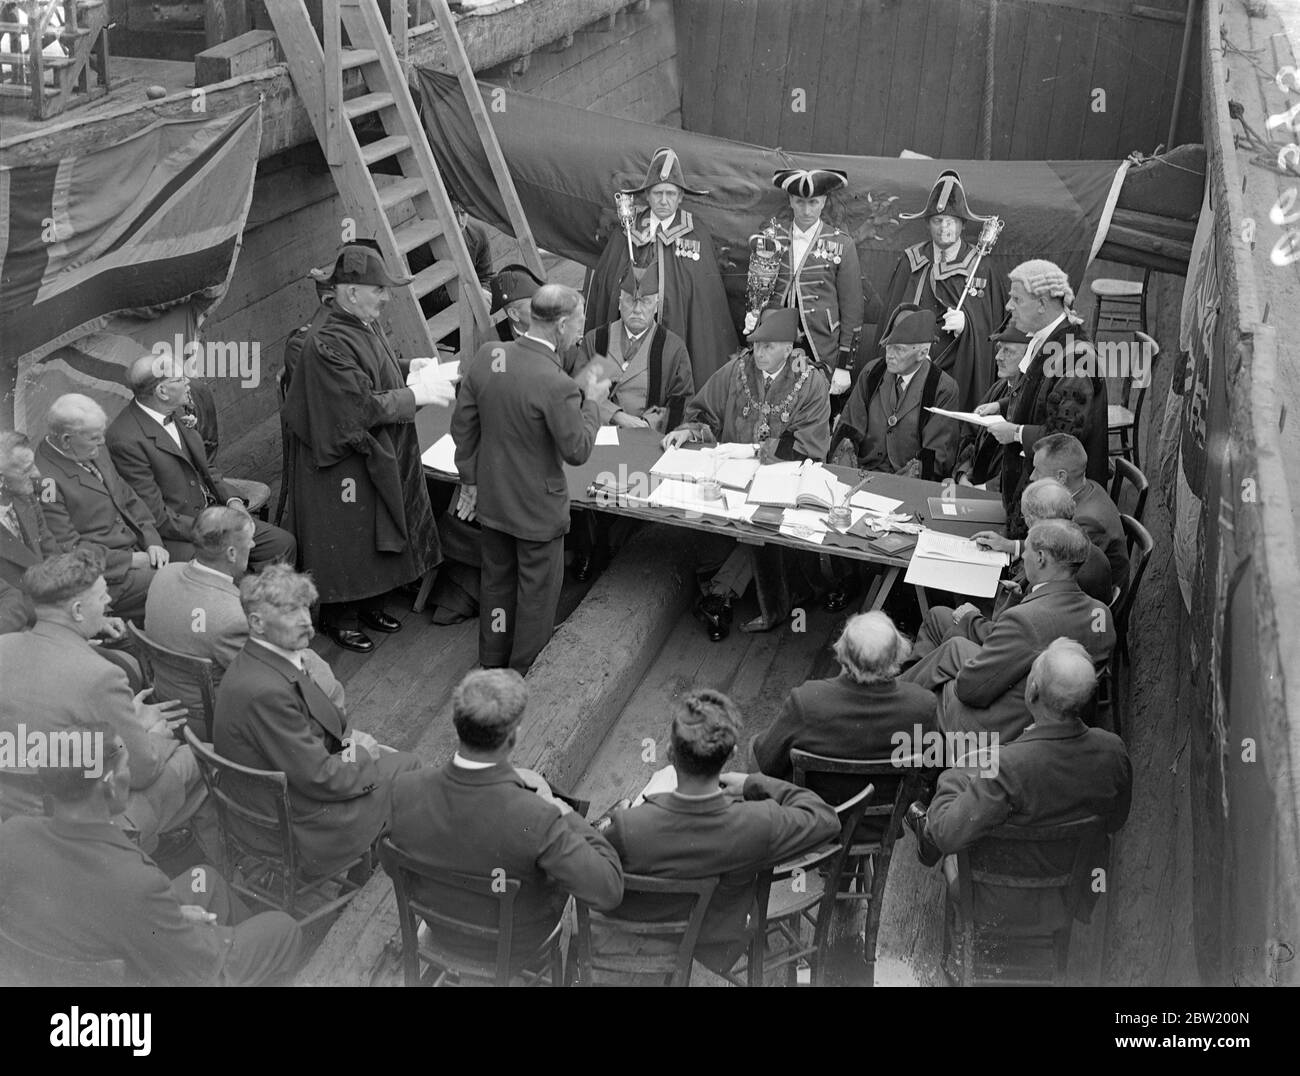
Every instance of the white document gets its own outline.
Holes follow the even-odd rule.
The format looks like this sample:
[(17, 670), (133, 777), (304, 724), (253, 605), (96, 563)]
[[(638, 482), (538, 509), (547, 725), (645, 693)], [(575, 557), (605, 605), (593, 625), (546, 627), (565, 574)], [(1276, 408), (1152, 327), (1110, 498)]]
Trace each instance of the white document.
[(905, 582), (977, 597), (992, 597), (996, 594), (1002, 569), (1010, 560), (1007, 554), (981, 549), (971, 540), (922, 528), (905, 577)]
[(852, 507), (862, 508), (875, 515), (889, 515), (902, 506), (904, 502), (870, 493), (864, 490), (856, 493), (852, 496), (850, 503)]
[(666, 479), (643, 501), (651, 506), (668, 508), (726, 519), (740, 519), (745, 505), (744, 493), (725, 489), (721, 500), (706, 500), (701, 498), (698, 483)]
[(656, 477), (686, 481), (698, 481), (715, 477), (721, 484), (730, 488), (742, 490), (748, 488), (759, 466), (757, 459), (722, 459), (713, 449), (690, 450), (679, 447), (667, 450), (651, 469), (651, 474)]
[(987, 428), (1007, 420), (1000, 414), (990, 415), (981, 415), (971, 412), (953, 411), (935, 407), (927, 408), (933, 413)]
[(968, 564), (1004, 567), (1010, 562), (1008, 553), (984, 549), (970, 539), (923, 528), (919, 536), (914, 556), (942, 559)]
[(611, 445), (616, 446), (620, 444), (619, 440), (617, 427), (613, 426), (601, 425), (597, 430), (595, 441), (595, 445), (599, 446), (604, 445)]
[(647, 784), (633, 801), (631, 806), (635, 807), (644, 803), (646, 796), (657, 793), (675, 791), (678, 783), (677, 776), (674, 766), (670, 765), (655, 772)]
[(455, 463), (455, 444), (450, 433), (446, 433), (422, 454), (422, 462), (425, 466), (441, 473), (456, 475), (457, 471)]
[(406, 379), (407, 387), (413, 387), (419, 383), (431, 386), (437, 383), (444, 382), (454, 383), (459, 380), (460, 374), (459, 368), (460, 364), (459, 359), (446, 362), (431, 362), (424, 366), (418, 371), (409, 372)]

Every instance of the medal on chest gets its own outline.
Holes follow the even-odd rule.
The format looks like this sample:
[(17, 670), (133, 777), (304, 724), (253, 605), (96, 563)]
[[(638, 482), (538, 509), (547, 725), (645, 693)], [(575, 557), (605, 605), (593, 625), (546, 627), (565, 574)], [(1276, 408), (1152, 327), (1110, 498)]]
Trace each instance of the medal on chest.
[(676, 256), (680, 258), (689, 258), (695, 261), (700, 261), (700, 244), (699, 240), (681, 238), (675, 241), (674, 248)]

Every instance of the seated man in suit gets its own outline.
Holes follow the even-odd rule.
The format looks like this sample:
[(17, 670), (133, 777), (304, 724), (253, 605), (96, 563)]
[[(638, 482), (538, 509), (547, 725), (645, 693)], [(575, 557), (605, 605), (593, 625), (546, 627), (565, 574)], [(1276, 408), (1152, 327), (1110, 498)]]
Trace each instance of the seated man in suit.
[(50, 956), (87, 961), (126, 960), (132, 979), (152, 985), (253, 985), (286, 982), (297, 968), (302, 932), (292, 918), (279, 910), (252, 915), (211, 866), (193, 866), (172, 882), (147, 855), (129, 841), (112, 821), (127, 808), (130, 784), (128, 750), (109, 724), (94, 723), (80, 729), (87, 742), (99, 745), (84, 753), (80, 766), (54, 766), (51, 759), (39, 772), (42, 787), (52, 804), (52, 817), (14, 817), (0, 826), (0, 929), (27, 947)]
[(0, 432), (0, 581), (7, 585), (11, 612), (3, 631), (22, 631), (35, 624), (35, 610), (20, 589), (21, 579), (26, 569), (59, 551), (46, 525), (35, 487), (41, 476), (35, 462), (35, 451), (24, 433), (12, 431)]
[[(664, 450), (690, 442), (725, 445), (733, 457), (758, 457), (762, 463), (801, 459), (826, 460), (830, 406), (828, 383), (794, 347), (799, 332), (798, 311), (789, 307), (762, 310), (758, 324), (748, 336), (751, 345), (722, 366), (687, 404), (684, 423), (663, 438)], [(761, 613), (740, 628), (747, 632), (767, 631), (785, 621), (795, 603), (789, 576), (799, 563), (783, 554), (780, 546), (738, 547), (734, 539), (719, 535), (700, 538), (697, 574), (703, 594), (695, 610), (713, 642), (726, 637), (732, 617), (731, 603), (743, 594), (754, 579)]]
[[(998, 414), (1009, 407), (1019, 388), (1022, 376), (1019, 365), (1027, 351), (1030, 340), (1029, 336), (1011, 324), (989, 337), (996, 346), (995, 357), (996, 379), (975, 408), (975, 413), (985, 415)], [(996, 491), (1000, 489), (1003, 447), (986, 428), (976, 426), (962, 429), (953, 474), (958, 484)]]
[[(570, 895), (602, 911), (616, 907), (623, 895), (622, 869), (611, 845), (531, 771), (517, 769), (509, 763), (527, 703), (527, 688), (521, 674), (509, 669), (483, 669), (469, 672), (452, 694), (453, 719), (460, 744), (456, 753), (445, 766), (402, 775), (394, 783), (391, 840), (399, 849), (429, 868), (488, 876), (498, 869), (522, 884), (514, 904), (514, 953), (521, 958), (529, 957), (554, 928)], [(497, 902), (466, 896), (463, 907), (446, 910), (456, 915), (496, 923)], [(491, 956), (471, 939), (439, 939), (452, 948), (462, 948), (468, 955)]]
[[(191, 533), (194, 555), (193, 560), (169, 563), (156, 574), (146, 602), (144, 631), (151, 641), (182, 654), (211, 660), (214, 692), (219, 687), (226, 670), (248, 641), (248, 620), (241, 605), (237, 583), (246, 573), (254, 544), (255, 522), (242, 507), (211, 506), (199, 512)], [(179, 699), (189, 712), (188, 724), (202, 740), (211, 741), (211, 732), (204, 717), (198, 682), (178, 679), (175, 670), (157, 665), (154, 684), (158, 699)], [(344, 709), (344, 692), (325, 660), (308, 648), (301, 653), (307, 672), (337, 707)]]
[(1129, 560), (1126, 538), (1117, 508), (1105, 488), (1096, 481), (1087, 477), (1088, 458), (1081, 441), (1066, 433), (1055, 433), (1042, 438), (1035, 445), (1031, 480), (1053, 478), (1069, 490), (1075, 501), (1074, 520), (1104, 552), (1110, 565), (1112, 586), (1119, 588), (1121, 594), (1127, 589), (1129, 580)]
[[(249, 640), (227, 669), (218, 691), (213, 741), (216, 752), (227, 760), (257, 769), (284, 772), (288, 782), (294, 835), (302, 870), (307, 877), (330, 876), (367, 851), (387, 827), (393, 777), (420, 765), (414, 757), (379, 744), (369, 734), (348, 728), (346, 717), (309, 675), (302, 655), (314, 633), (309, 609), (319, 596), (309, 577), (283, 565), (272, 565), (255, 575), (245, 575), (240, 584), (240, 598), (249, 625)], [(264, 788), (248, 788), (232, 783), (230, 790), (253, 810), (272, 815), (275, 810)], [(277, 850), (262, 831), (250, 829), (231, 818), (237, 835), (250, 846), (269, 853)]]
[[(1092, 657), (1076, 641), (1058, 637), (1035, 659), (1026, 682), (1025, 704), (1033, 721), (1014, 742), (998, 746), (998, 765), (992, 774), (979, 761), (944, 771), (928, 811), (919, 803), (912, 804), (905, 821), (918, 839), (918, 856), (926, 866), (975, 844), (999, 826), (1053, 826), (1095, 815), (1103, 817), (1108, 834), (1116, 831), (1125, 823), (1130, 807), (1132, 767), (1123, 741), (1115, 734), (1083, 724), (1097, 687)], [(1065, 925), (1063, 890), (1012, 889), (975, 883), (975, 920), (1056, 928)], [(1069, 873), (1073, 852), (1054, 845), (1024, 845), (1025, 854), (1047, 858), (1039, 864), (1053, 873)], [(944, 861), (951, 899), (956, 899), (955, 859)], [(1089, 887), (1082, 908), (1090, 910), (1094, 895)]]
[[(20, 723), (30, 730), (49, 732), (74, 728), (93, 721), (105, 721), (123, 738), (129, 750), (130, 795), (122, 816), (146, 852), (154, 852), (160, 835), (190, 822), (210, 854), (216, 854), (214, 816), (204, 808), (205, 791), (193, 752), (171, 733), (186, 712), (175, 704), (145, 704), (146, 691), (133, 696), (123, 669), (103, 659), (88, 640), (100, 633), (109, 595), (103, 577), (103, 553), (96, 548), (84, 548), (53, 556), (27, 570), (22, 585), (36, 608), (37, 623), (30, 631), (0, 636), (0, 728), (14, 735)], [(21, 772), (4, 771), (0, 773), (0, 813), (41, 813), (41, 796)]]
[[(918, 661), (929, 654), (947, 638), (963, 637), (982, 644), (997, 617), (1008, 608), (1019, 603), (1028, 591), (1024, 560), (1025, 542), (1008, 539), (992, 531), (980, 531), (972, 537), (981, 547), (1010, 554), (1011, 560), (1010, 578), (1002, 581), (1004, 600), (994, 608), (992, 616), (985, 616), (974, 603), (967, 602), (956, 608), (933, 606), (925, 615), (912, 650), (912, 659)], [(1052, 478), (1029, 483), (1020, 497), (1022, 514), (1031, 527), (1042, 521), (1055, 520), (1072, 523), (1075, 506), (1069, 491)], [(1104, 604), (1109, 604), (1112, 594), (1109, 565), (1103, 552), (1089, 541), (1085, 558), (1075, 576), (1075, 581), (1087, 596)]]
[[(813, 792), (762, 774), (721, 773), (736, 746), (743, 724), (738, 710), (726, 694), (703, 688), (674, 703), (669, 757), (677, 776), (676, 790), (649, 794), (639, 806), (614, 809), (603, 831), (621, 859), (625, 873), (665, 878), (694, 879), (722, 876), (707, 911), (696, 951), (697, 959), (716, 972), (729, 970), (749, 941), (748, 917), (753, 909), (758, 873), (824, 843), (839, 834), (839, 820), (833, 809)], [(650, 920), (679, 917), (681, 908), (642, 896), (627, 898), (614, 914), (625, 919)], [(644, 944), (611, 932), (592, 940), (601, 953), (616, 953), (629, 944)]]
[(62, 552), (87, 544), (97, 544), (107, 551), (104, 573), (116, 615), (137, 622), (143, 615), (146, 595), (156, 569), (166, 564), (170, 556), (161, 539), (154, 518), (134, 490), (117, 473), (107, 453), (99, 451), (106, 440), (107, 416), (95, 401), (80, 394), (67, 394), (56, 399), (46, 415), (47, 434), (35, 453), (44, 478), (41, 500), (45, 519), (55, 543)]
[[(192, 557), (191, 531), (198, 513), (205, 507), (216, 504), (244, 506), (238, 491), (210, 468), (200, 435), (184, 423), (184, 408), (190, 391), (181, 360), (163, 356), (145, 355), (135, 361), (128, 375), (134, 397), (107, 428), (107, 444), (115, 467), (149, 510), (172, 559), (181, 560)], [(255, 525), (254, 546), (249, 560), (253, 570), (278, 560), (292, 562), (297, 547), (294, 538), (282, 529), (259, 521)]]
[(884, 357), (867, 366), (854, 387), (832, 437), (830, 460), (834, 463), (929, 480), (940, 480), (951, 475), (956, 457), (958, 432), (956, 420), (929, 412), (930, 406), (956, 411), (960, 397), (955, 381), (928, 357), (937, 332), (934, 313), (911, 304), (902, 304), (892, 313), (883, 335)]
[(1024, 700), (1025, 680), (1034, 659), (1053, 640), (1062, 636), (1076, 640), (1087, 650), (1098, 670), (1110, 659), (1116, 638), (1109, 607), (1083, 594), (1074, 578), (1091, 545), (1076, 525), (1060, 520), (1039, 521), (1028, 533), (1023, 561), (1029, 589), (1022, 601), (993, 619), (981, 642), (956, 634), (947, 638), (902, 677), (938, 693), (938, 721), (943, 731), (997, 732), (1002, 744), (1014, 739), (1030, 721)]

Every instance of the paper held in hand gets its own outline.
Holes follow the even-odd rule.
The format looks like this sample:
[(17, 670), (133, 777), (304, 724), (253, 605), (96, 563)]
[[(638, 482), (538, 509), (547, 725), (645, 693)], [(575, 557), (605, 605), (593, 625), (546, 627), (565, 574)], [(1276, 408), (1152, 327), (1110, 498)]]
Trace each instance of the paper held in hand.
[(907, 583), (979, 597), (995, 596), (1002, 568), (1010, 561), (1007, 554), (981, 549), (971, 540), (923, 528), (920, 534), (905, 577)]
[(987, 428), (1007, 420), (1001, 414), (981, 415), (971, 412), (953, 411), (935, 407), (929, 407), (928, 410), (936, 414)]
[(758, 468), (758, 460), (750, 458), (730, 459), (709, 448), (694, 450), (679, 448), (668, 449), (652, 467), (650, 472), (654, 477), (690, 482), (695, 482), (716, 477), (723, 486), (741, 490), (747, 489)]
[(459, 380), (460, 374), (459, 368), (460, 364), (459, 359), (445, 362), (430, 362), (417, 371), (409, 372), (406, 379), (407, 387), (414, 387), (420, 383), (430, 386), (438, 382), (454, 383)]
[(426, 450), (421, 457), (424, 466), (440, 473), (454, 475), (458, 474), (455, 462), (455, 445), (450, 433), (447, 433)]

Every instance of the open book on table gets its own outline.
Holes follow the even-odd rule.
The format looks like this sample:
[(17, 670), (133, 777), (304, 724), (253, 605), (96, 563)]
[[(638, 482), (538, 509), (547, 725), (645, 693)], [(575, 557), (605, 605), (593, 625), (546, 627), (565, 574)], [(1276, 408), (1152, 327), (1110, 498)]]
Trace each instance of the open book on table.
[(759, 466), (757, 460), (752, 458), (721, 458), (716, 449), (706, 448), (695, 450), (678, 447), (670, 449), (652, 466), (650, 474), (656, 477), (688, 482), (695, 482), (715, 478), (725, 487), (742, 490), (747, 489)]
[(750, 487), (748, 499), (750, 504), (787, 508), (800, 508), (828, 510), (834, 505), (843, 503), (852, 487), (838, 480), (832, 471), (819, 464), (807, 461), (790, 461), (759, 467)]

